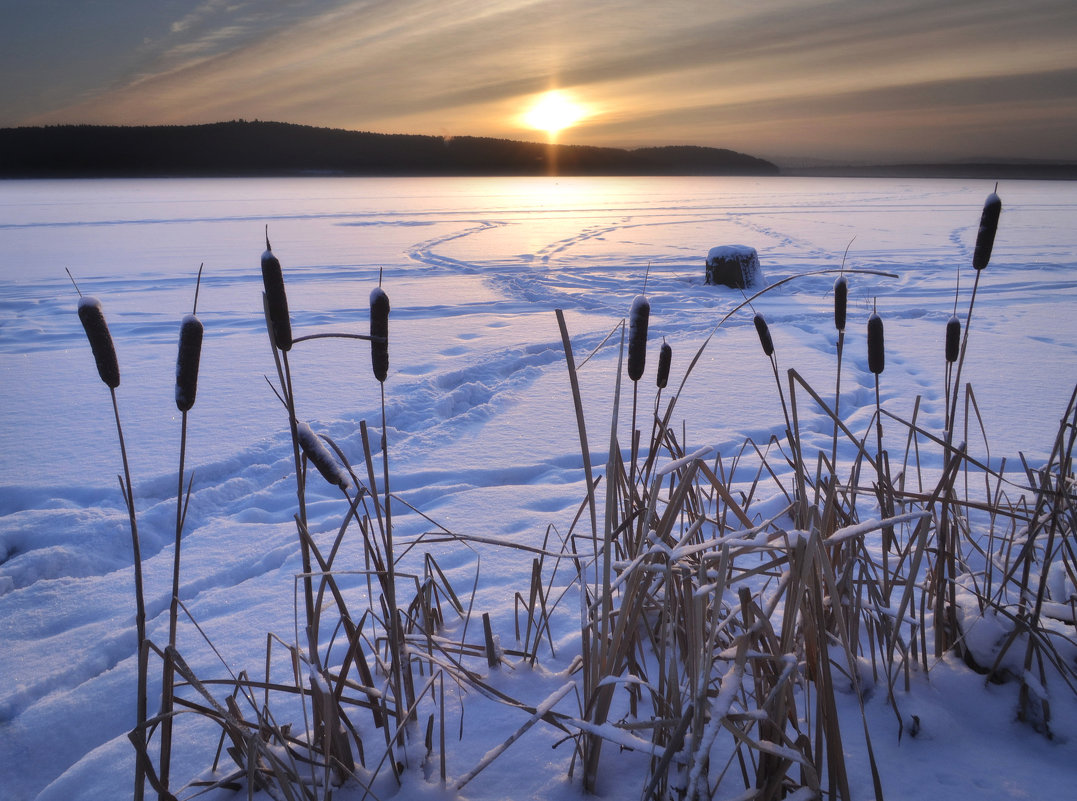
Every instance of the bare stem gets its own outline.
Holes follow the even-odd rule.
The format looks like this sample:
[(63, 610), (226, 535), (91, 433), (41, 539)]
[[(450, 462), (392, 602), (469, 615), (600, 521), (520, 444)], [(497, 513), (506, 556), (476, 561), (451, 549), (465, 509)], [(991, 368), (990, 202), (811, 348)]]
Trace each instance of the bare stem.
[(379, 383), (381, 398), (381, 413), (384, 505), (385, 525), (385, 566), (387, 573), (387, 580), (385, 584), (386, 599), (389, 615), (389, 632), (391, 643), (391, 665), (395, 687), (395, 700), (398, 725), (403, 725), (405, 710), (411, 707), (411, 698), (405, 702), (402, 665), (403, 651), (403, 639), (396, 602), (396, 579), (390, 503), (389, 470), (386, 421), (387, 423), (384, 383)]
[(162, 715), (160, 763), (160, 783), (159, 800), (164, 801), (168, 798), (173, 721), (171, 716), (174, 706), (174, 680), (175, 672), (171, 654), (176, 645), (178, 622), (179, 590), (181, 551), (181, 536), (184, 518), (185, 499), (184, 486), (185, 458), (188, 416), (187, 411), (182, 411), (178, 479), (176, 522), (171, 599), (169, 618), (169, 648), (166, 652), (162, 682)]
[(145, 770), (142, 759), (146, 747), (145, 736), (145, 725), (147, 718), (147, 680), (146, 659), (143, 653), (146, 636), (146, 617), (142, 577), (140, 545), (133, 496), (131, 475), (119, 413), (115, 389), (110, 387), (111, 396), (122, 460), (124, 475), (122, 487), (127, 507), (132, 538), (136, 610), (136, 631), (138, 646), (138, 667), (136, 708), (138, 745), (140, 753), (136, 763), (134, 797), (135, 801), (140, 801), (144, 796)]
[[(298, 425), (295, 409), (293, 387), (287, 351), (280, 352), (282, 370), (285, 383), (284, 391), (287, 404), (296, 475), (299, 522), (303, 530), (307, 530), (307, 519), (305, 499), (305, 482), (298, 435)], [(308, 646), (308, 655), (313, 668), (318, 669), (320, 662), (318, 652), (318, 635), (315, 624), (314, 596), (311, 571), (312, 567), (309, 545), (305, 539), (300, 536), (304, 597)]]

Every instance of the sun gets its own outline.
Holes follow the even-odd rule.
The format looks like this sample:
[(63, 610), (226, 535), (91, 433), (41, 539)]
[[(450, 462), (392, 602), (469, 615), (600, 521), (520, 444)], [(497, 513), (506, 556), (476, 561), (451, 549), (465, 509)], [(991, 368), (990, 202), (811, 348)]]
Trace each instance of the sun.
[(522, 123), (529, 128), (545, 131), (550, 137), (554, 137), (561, 131), (577, 124), (589, 115), (587, 107), (578, 101), (569, 93), (562, 90), (550, 90), (536, 97), (527, 110), (521, 116)]

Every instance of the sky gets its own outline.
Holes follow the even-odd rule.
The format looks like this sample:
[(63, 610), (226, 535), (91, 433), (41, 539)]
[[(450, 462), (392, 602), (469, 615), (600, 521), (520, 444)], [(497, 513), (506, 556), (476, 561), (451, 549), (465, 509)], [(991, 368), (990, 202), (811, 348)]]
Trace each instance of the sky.
[[(260, 119), (388, 133), (494, 137), (622, 147), (685, 144), (724, 147), (786, 162), (815, 159), (855, 162), (999, 159), (1077, 160), (1077, 3), (1072, 0), (592, 0), (0, 0), (0, 126), (81, 123), (124, 124), (186, 124), (238, 119)], [(528, 125), (523, 114), (548, 90), (558, 90), (576, 107), (576, 123), (554, 134)]]

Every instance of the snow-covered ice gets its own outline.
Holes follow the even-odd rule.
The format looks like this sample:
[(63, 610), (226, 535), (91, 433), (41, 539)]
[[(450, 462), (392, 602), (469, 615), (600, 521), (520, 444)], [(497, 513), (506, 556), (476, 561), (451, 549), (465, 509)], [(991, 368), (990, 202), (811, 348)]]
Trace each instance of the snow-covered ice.
[[(79, 321), (69, 267), (82, 292), (99, 299), (114, 340), (123, 383), (116, 390), (134, 480), (151, 640), (167, 641), (180, 415), (173, 401), (177, 336), (204, 261), (197, 313), (205, 329), (196, 405), (190, 410), (187, 463), (195, 475), (185, 531), (181, 597), (232, 669), (260, 669), (268, 631), (288, 638), (294, 630), (295, 575), (301, 571), (287, 417), (264, 376), (276, 377), (262, 306), (261, 255), (266, 227), (283, 268), (294, 336), (335, 331), (369, 333), (368, 299), (379, 281), (391, 300), (386, 432), (394, 492), (448, 529), (540, 547), (549, 524), (567, 529), (585, 493), (578, 436), (554, 308), (564, 309), (578, 363), (605, 339), (646, 289), (651, 353), (641, 383), (653, 392), (659, 342), (673, 345), (670, 388), (678, 386), (690, 357), (743, 294), (704, 283), (704, 260), (713, 242), (744, 242), (760, 253), (767, 282), (841, 266), (897, 276), (851, 272), (842, 408), (848, 426), (862, 431), (875, 407), (865, 333), (873, 308), (885, 320), (886, 360), (881, 403), (906, 416), (920, 395), (920, 425), (942, 430), (945, 331), (960, 270), (960, 316), (965, 314), (980, 210), (995, 184), (981, 181), (741, 178), (465, 179), (312, 179), (0, 182), (0, 453), (0, 799), (126, 798), (132, 786), (135, 662), (131, 537), (116, 475), (122, 471), (111, 404)], [(963, 380), (972, 385), (988, 437), (966, 433), (977, 459), (1043, 461), (1077, 379), (1077, 184), (1012, 181), (997, 187), (1004, 208), (990, 264), (981, 277)], [(901, 738), (882, 693), (867, 700), (868, 719), (888, 798), (1065, 799), (1077, 782), (1077, 706), (1072, 698), (1052, 698), (1057, 738), (1050, 742), (1014, 720), (1015, 686), (989, 685), (959, 662), (944, 661), (915, 681), (906, 709), (918, 717), (919, 736)], [(719, 328), (688, 379), (675, 415), (686, 426), (685, 452), (726, 452), (785, 430), (782, 408), (747, 307)], [(357, 459), (360, 420), (381, 433), (380, 391), (366, 341), (315, 339), (297, 343), (290, 352), (298, 416)], [(753, 302), (767, 319), (780, 368), (794, 367), (813, 385), (833, 387), (833, 273), (793, 280)], [(562, 734), (540, 722), (460, 791), (464, 799), (573, 799), (583, 791), (567, 774), (570, 748), (553, 748)], [(513, 593), (528, 586), (531, 560), (507, 549), (484, 550), (477, 601), (503, 642), (513, 639)], [(529, 720), (479, 698), (466, 714), (465, 739), (451, 747), (449, 773), (459, 778)], [(618, 354), (616, 334), (579, 372), (593, 462), (604, 463)], [(505, 672), (489, 680), (515, 689), (523, 680), (533, 704), (564, 696), (561, 655), (523, 677)], [(645, 757), (625, 757), (629, 769), (603, 774), (604, 798), (638, 797)], [(327, 486), (312, 490), (311, 527), (337, 525), (341, 497)], [(179, 631), (195, 670), (218, 670), (216, 658), (188, 623)], [(216, 737), (210, 747), (177, 752), (173, 775), (185, 779), (207, 768)], [(438, 563), (465, 583), (475, 579), (473, 556), (447, 547)], [(872, 797), (865, 753), (848, 743), (855, 798)], [(403, 541), (430, 529), (426, 519), (400, 510), (397, 532)], [(804, 439), (823, 448), (831, 433), (824, 419)], [(417, 781), (410, 797), (447, 798)], [(852, 730), (862, 726), (852, 698), (844, 714)], [(553, 643), (572, 641), (573, 614)]]

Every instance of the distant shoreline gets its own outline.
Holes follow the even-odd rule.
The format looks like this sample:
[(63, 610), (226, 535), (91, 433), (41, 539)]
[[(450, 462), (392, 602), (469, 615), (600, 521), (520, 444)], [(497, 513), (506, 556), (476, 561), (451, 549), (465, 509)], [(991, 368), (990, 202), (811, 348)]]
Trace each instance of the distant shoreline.
[(18, 178), (77, 177), (231, 177), (321, 175), (370, 176), (502, 175), (506, 176), (577, 175), (779, 175), (779, 167), (766, 160), (725, 149), (685, 146), (626, 149), (540, 143), (477, 137), (447, 137), (361, 132), (270, 122), (237, 121), (189, 126), (104, 126), (76, 125), (0, 129), (0, 177)]
[(70, 125), (0, 129), (0, 179), (62, 178), (277, 177), (592, 176), (688, 176), (920, 178), (955, 178), (1009, 180), (1077, 180), (1077, 164), (1044, 162), (859, 165), (828, 164), (805, 167), (780, 167), (771, 161), (727, 149), (695, 146), (671, 146), (630, 149), (541, 143), (478, 137), (443, 137), (362, 132), (282, 123), (243, 120), (201, 125), (173, 126), (120, 126)]

